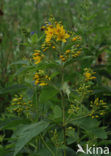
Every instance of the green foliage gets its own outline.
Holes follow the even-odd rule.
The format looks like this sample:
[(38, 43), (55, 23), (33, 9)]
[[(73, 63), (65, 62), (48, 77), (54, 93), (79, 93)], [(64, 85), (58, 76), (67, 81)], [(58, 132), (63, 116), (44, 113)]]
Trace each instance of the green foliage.
[(34, 137), (38, 135), (42, 132), (48, 127), (48, 123), (44, 121), (40, 121), (40, 122), (28, 125), (25, 125), (22, 127), (21, 128), (16, 134), (18, 138), (16, 143), (15, 145), (15, 149), (14, 156), (16, 156), (19, 151)]

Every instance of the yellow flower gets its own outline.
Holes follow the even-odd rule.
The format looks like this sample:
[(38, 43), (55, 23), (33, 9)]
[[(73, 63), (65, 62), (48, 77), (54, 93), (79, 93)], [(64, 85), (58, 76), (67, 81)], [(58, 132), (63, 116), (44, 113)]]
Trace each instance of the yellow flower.
[(77, 39), (77, 37), (73, 37), (72, 40), (72, 41), (76, 41)]
[(45, 55), (41, 55), (40, 52), (40, 50), (34, 50), (35, 52), (33, 55), (33, 60), (35, 61), (35, 65), (36, 64), (40, 63), (44, 56)]
[(39, 80), (35, 80), (35, 85), (38, 85), (40, 81)]
[(58, 41), (66, 42), (66, 39), (70, 37), (71, 36), (67, 33), (66, 32), (63, 27), (62, 25), (58, 24), (57, 23), (55, 30), (55, 34), (57, 38), (57, 42)]
[(91, 73), (87, 72), (84, 74), (87, 81), (89, 80), (96, 79), (96, 77), (92, 76)]
[(34, 77), (35, 81), (35, 85), (39, 84), (40, 80), (40, 77), (38, 73), (36, 73)]
[(47, 51), (48, 47), (47, 47), (43, 49), (43, 52)]
[(46, 26), (42, 26), (41, 29), (41, 31), (44, 31), (46, 28)]
[(39, 70), (39, 74), (42, 75), (46, 74), (45, 73), (44, 70)]
[(40, 53), (40, 50), (34, 50), (35, 53)]
[(50, 77), (47, 75), (44, 77), (48, 80), (50, 80)]
[(101, 111), (100, 115), (104, 115), (103, 111), (102, 113)]
[(35, 64), (37, 64), (41, 62), (41, 57), (39, 56), (32, 58), (35, 60)]
[(66, 50), (65, 54), (66, 53), (67, 54), (71, 52), (71, 50), (70, 49)]
[(53, 49), (55, 49), (55, 46), (52, 46)]
[(86, 81), (96, 79), (96, 77), (92, 75), (96, 72), (93, 72), (86, 68), (85, 70), (84, 77), (85, 75), (85, 79)]
[(19, 99), (15, 98), (12, 100), (13, 102), (18, 101), (18, 100)]
[(86, 79), (90, 79), (91, 75), (91, 73), (86, 72), (85, 75)]
[(43, 82), (39, 84), (41, 85), (39, 86), (44, 86), (49, 85), (47, 83)]
[(77, 52), (71, 55), (74, 57), (78, 57), (80, 55), (81, 51), (77, 51)]
[(50, 42), (50, 41), (52, 38), (54, 34), (54, 28), (50, 26), (49, 25), (45, 31), (46, 36), (45, 41), (46, 42)]
[(60, 55), (60, 58), (64, 63), (66, 59), (65, 58), (63, 55)]
[(44, 74), (46, 73), (42, 70), (40, 70), (36, 73), (35, 74), (34, 78), (35, 82), (35, 86), (36, 85), (44, 86), (49, 84), (46, 82), (50, 80), (50, 77), (47, 75)]
[(39, 79), (39, 76), (37, 72), (34, 77), (35, 79)]
[(72, 41), (81, 40), (81, 37), (80, 36), (76, 36), (72, 38)]

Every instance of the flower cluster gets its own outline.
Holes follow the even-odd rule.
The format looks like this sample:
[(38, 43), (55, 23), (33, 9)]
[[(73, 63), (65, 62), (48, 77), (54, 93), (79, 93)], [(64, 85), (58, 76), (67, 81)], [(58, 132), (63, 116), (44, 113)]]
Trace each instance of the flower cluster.
[(48, 85), (48, 80), (49, 82), (50, 78), (48, 75), (47, 76), (43, 70), (39, 70), (39, 71), (35, 73), (34, 79), (35, 81), (35, 85), (45, 86)]
[(99, 100), (99, 98), (96, 98), (93, 103), (93, 101), (92, 100), (90, 106), (92, 109), (90, 114), (89, 115), (93, 118), (98, 118), (99, 116), (103, 116), (105, 114), (105, 110), (107, 107), (106, 103), (102, 100)]
[(81, 49), (79, 48), (79, 44), (77, 48), (74, 48), (74, 45), (71, 49), (67, 49), (63, 55), (60, 55), (60, 58), (62, 62), (64, 62), (69, 59), (78, 57), (81, 53)]
[(55, 49), (55, 46), (50, 42), (46, 42), (48, 43), (44, 42), (41, 47), (43, 52), (45, 52), (50, 48)]
[(91, 69), (86, 68), (84, 69), (85, 73), (84, 71), (85, 82), (86, 81), (92, 80), (97, 78), (93, 75), (96, 73), (91, 70)]
[(80, 36), (76, 36), (72, 38), (73, 43), (74, 42), (78, 40), (81, 40), (81, 37)]
[(32, 108), (32, 102), (31, 101), (25, 102), (25, 100), (24, 100), (22, 95), (18, 96), (20, 95), (15, 95), (15, 96), (12, 100), (11, 104), (8, 108), (8, 110), (10, 113), (15, 112), (20, 115), (21, 114), (26, 114), (26, 116), (29, 116)]
[(39, 50), (34, 50), (35, 53), (33, 55), (33, 59), (35, 62), (35, 64), (37, 64), (41, 62), (41, 61), (44, 57), (44, 55), (40, 53), (42, 52)]
[(73, 106), (75, 105), (71, 104), (69, 109), (68, 110), (68, 114), (70, 114), (70, 115), (78, 112), (79, 108), (78, 106)]
[(45, 37), (45, 42), (48, 43), (50, 42), (52, 38), (56, 39), (56, 41), (59, 41), (66, 42), (66, 38), (67, 40), (70, 36), (65, 30), (63, 26), (64, 25), (62, 25), (59, 23), (55, 23), (55, 25), (48, 25), (45, 30), (46, 38)]
[(83, 97), (84, 94), (84, 96), (87, 95), (92, 92), (91, 88), (90, 90), (92, 83), (88, 83), (88, 84), (83, 81), (82, 81), (79, 88), (76, 90), (79, 95)]
[[(39, 64), (43, 59), (47, 62), (49, 58), (52, 59), (56, 59), (57, 57), (57, 61), (59, 59), (63, 62), (70, 60), (73, 58), (78, 57), (81, 53), (80, 43), (81, 37), (77, 36), (74, 34), (65, 30), (63, 26), (60, 22), (58, 23), (54, 20), (51, 19), (50, 22), (49, 22), (43, 26), (42, 25), (42, 30), (44, 30), (45, 35), (45, 39), (42, 43), (40, 48), (38, 49), (40, 50), (34, 50), (33, 59), (35, 64)], [(36, 72), (34, 77), (35, 83), (35, 85), (44, 86), (48, 85), (48, 80), (50, 80), (49, 76), (45, 74), (45, 71), (40, 70)], [(43, 53), (47, 51), (47, 55), (46, 53)], [(54, 52), (51, 51), (56, 51), (56, 53)], [(62, 41), (62, 45), (61, 43)], [(63, 44), (64, 43), (66, 44)]]
[[(35, 64), (39, 64), (43, 59), (45, 57), (45, 53), (44, 52), (48, 51), (48, 54), (54, 58), (59, 58), (63, 62), (70, 60), (70, 59), (78, 57), (81, 53), (80, 43), (81, 37), (77, 35), (77, 36), (73, 33), (72, 32), (68, 32), (66, 31), (61, 23), (62, 22), (56, 22), (55, 19), (51, 18), (43, 27), (42, 25), (41, 31), (42, 29), (45, 34), (45, 39), (41, 46), (39, 50), (34, 50), (33, 59), (35, 63)], [(59, 43), (61, 42), (66, 44), (63, 44), (68, 46), (66, 47), (70, 47), (71, 48), (66, 48), (61, 48), (62, 44)], [(56, 53), (52, 53), (53, 50), (57, 52)]]

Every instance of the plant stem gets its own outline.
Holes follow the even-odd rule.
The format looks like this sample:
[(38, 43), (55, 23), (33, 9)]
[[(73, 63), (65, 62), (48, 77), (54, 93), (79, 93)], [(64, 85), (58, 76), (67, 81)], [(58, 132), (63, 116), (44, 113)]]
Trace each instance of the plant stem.
[[(65, 147), (66, 145), (66, 138), (65, 125), (65, 111), (64, 98), (64, 94), (62, 90), (61, 91), (61, 97), (62, 111), (62, 116), (63, 124), (63, 128), (64, 142)], [(61, 85), (63, 88), (64, 78), (64, 66), (62, 66), (61, 70), (62, 76), (61, 81)], [(66, 156), (66, 149), (64, 149), (64, 156)]]
[(55, 156), (54, 152), (52, 150), (45, 141), (43, 137), (42, 136), (41, 134), (40, 136), (43, 143), (52, 155), (53, 156)]

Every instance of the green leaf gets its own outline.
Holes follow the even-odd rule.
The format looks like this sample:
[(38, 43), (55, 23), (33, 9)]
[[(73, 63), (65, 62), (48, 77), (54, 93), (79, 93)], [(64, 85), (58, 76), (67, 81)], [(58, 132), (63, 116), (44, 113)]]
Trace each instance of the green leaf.
[(40, 101), (41, 103), (44, 102), (42, 103), (46, 102), (52, 98), (56, 95), (58, 91), (54, 88), (52, 87), (48, 87), (44, 88), (41, 92), (40, 97)]
[(26, 123), (28, 121), (21, 118), (11, 118), (13, 119), (8, 119), (10, 120), (6, 119), (2, 121), (0, 121), (0, 129), (12, 129), (12, 128), (17, 126), (17, 125)]
[(35, 43), (38, 42), (38, 38), (39, 39), (36, 33), (32, 35), (31, 38), (31, 43)]
[(26, 60), (19, 60), (21, 61), (17, 61), (10, 64), (10, 66), (13, 65), (28, 65), (30, 63)]
[(15, 146), (14, 156), (16, 156), (19, 151), (33, 138), (40, 134), (42, 132), (48, 127), (49, 123), (44, 121), (40, 121), (40, 122), (28, 125), (23, 126), (23, 127), (19, 132), (17, 135), (18, 135), (18, 138), (16, 143)]
[(83, 129), (89, 129), (94, 128), (99, 126), (100, 122), (95, 119), (92, 119), (88, 117), (84, 118), (81, 118), (77, 120), (71, 121), (71, 122), (75, 127), (75, 125), (82, 128)]
[(54, 119), (59, 118), (62, 116), (62, 112), (61, 108), (57, 105), (53, 108), (53, 115)]
[(58, 75), (59, 75), (59, 72), (53, 72), (50, 77), (52, 79)]
[(28, 71), (31, 70), (35, 67), (31, 66), (24, 66), (26, 67), (22, 67), (18, 69), (14, 75), (15, 76), (20, 75), (22, 73), (30, 72)]
[(43, 148), (38, 151), (37, 150), (37, 154), (36, 151), (33, 155), (32, 153), (28, 156), (52, 156), (48, 150), (44, 147), (45, 148)]
[(91, 130), (91, 134), (98, 138), (103, 139), (107, 139), (107, 132), (105, 132), (104, 127), (100, 127), (102, 128), (98, 128)]
[(14, 85), (1, 89), (0, 90), (0, 94), (5, 94), (11, 92), (9, 93), (16, 92), (17, 92), (27, 88), (27, 86), (20, 84), (14, 84)]
[(0, 156), (5, 156), (9, 153), (5, 151), (7, 150), (5, 149), (4, 148), (1, 144), (0, 146)]
[(100, 94), (106, 93), (107, 94), (111, 94), (111, 87), (106, 86), (102, 86), (100, 87), (96, 87), (98, 88), (94, 89), (92, 94), (97, 94), (95, 95)]
[(106, 132), (104, 127), (100, 127), (99, 124), (100, 126), (100, 122), (95, 119), (87, 118), (83, 118), (85, 119), (82, 119), (78, 121), (74, 121), (73, 123), (74, 125), (78, 125), (81, 129), (83, 129), (85, 134), (89, 137), (92, 138), (90, 137), (94, 138), (93, 137), (104, 139), (108, 138), (107, 137), (107, 132)]

